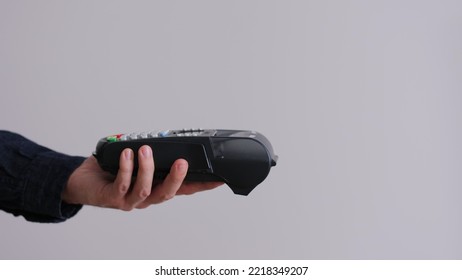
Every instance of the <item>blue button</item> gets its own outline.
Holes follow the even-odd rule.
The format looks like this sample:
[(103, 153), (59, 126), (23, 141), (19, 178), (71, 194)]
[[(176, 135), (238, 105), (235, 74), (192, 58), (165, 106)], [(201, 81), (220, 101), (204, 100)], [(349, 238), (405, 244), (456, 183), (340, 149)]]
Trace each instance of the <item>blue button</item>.
[(164, 137), (168, 136), (168, 135), (170, 131), (171, 130), (167, 130), (159, 132), (159, 136)]

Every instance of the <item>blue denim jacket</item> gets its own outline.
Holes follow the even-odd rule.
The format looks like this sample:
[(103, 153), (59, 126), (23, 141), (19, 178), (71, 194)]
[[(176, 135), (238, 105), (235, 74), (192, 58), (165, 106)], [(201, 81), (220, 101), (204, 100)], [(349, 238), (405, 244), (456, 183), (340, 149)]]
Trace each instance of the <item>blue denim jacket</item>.
[(81, 209), (82, 205), (76, 205), (68, 204), (61, 200), (61, 194), (71, 173), (83, 162), (85, 158), (70, 156), (53, 151), (45, 147), (39, 145), (15, 133), (0, 130), (0, 209), (17, 216), (21, 215), (28, 221), (47, 223), (52, 223), (61, 222), (73, 216)]

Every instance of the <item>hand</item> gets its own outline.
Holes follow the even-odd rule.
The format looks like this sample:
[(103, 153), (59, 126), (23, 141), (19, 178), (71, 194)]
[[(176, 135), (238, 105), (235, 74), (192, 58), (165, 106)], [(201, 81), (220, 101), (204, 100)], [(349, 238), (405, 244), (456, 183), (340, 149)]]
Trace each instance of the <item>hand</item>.
[(157, 204), (168, 200), (179, 194), (192, 194), (201, 191), (212, 189), (224, 184), (220, 182), (186, 182), (184, 181), (188, 168), (188, 162), (183, 159), (179, 159), (174, 162), (171, 168), (169, 175), (163, 181), (157, 182), (153, 181), (153, 176), (155, 168), (151, 148), (148, 146), (142, 146), (138, 152), (138, 173), (136, 178), (132, 178), (134, 163), (134, 155), (132, 149), (126, 149), (121, 153), (120, 158), (119, 170), (116, 176), (102, 170), (93, 156), (88, 158), (71, 174), (66, 187), (62, 194), (62, 198), (65, 202), (73, 204), (82, 204), (121, 209), (127, 211), (137, 208), (145, 208), (153, 204)]

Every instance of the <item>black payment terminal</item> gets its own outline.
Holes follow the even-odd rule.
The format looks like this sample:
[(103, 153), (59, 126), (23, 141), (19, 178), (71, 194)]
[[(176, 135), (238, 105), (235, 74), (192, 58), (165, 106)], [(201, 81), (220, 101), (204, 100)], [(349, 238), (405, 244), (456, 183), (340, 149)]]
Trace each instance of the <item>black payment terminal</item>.
[(166, 177), (173, 163), (177, 159), (182, 158), (188, 161), (189, 167), (185, 180), (194, 181), (221, 181), (227, 184), (235, 194), (247, 195), (266, 178), (270, 171), (271, 167), (275, 166), (278, 158), (274, 153), (268, 138), (255, 131), (239, 130), (211, 129), (184, 129), (180, 130), (151, 131), (138, 133), (118, 134), (109, 136), (99, 140), (94, 154), (103, 170), (116, 174), (119, 168), (119, 158), (122, 151), (126, 148), (131, 148), (135, 153), (135, 171), (137, 167), (136, 151), (143, 145), (148, 145), (152, 148), (155, 165), (155, 178), (162, 179)]

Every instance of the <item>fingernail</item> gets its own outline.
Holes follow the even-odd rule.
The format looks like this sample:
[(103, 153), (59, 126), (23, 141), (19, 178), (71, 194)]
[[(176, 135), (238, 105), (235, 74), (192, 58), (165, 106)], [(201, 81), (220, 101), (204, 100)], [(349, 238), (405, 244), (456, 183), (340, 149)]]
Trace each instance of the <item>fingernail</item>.
[(132, 150), (130, 149), (128, 149), (124, 151), (124, 155), (125, 159), (129, 160), (132, 159)]
[(182, 173), (186, 172), (187, 170), (187, 164), (182, 162), (183, 163), (179, 163), (177, 166), (177, 170)]
[(141, 153), (142, 151), (143, 156), (147, 158), (151, 156), (151, 149), (147, 147), (142, 147)]

